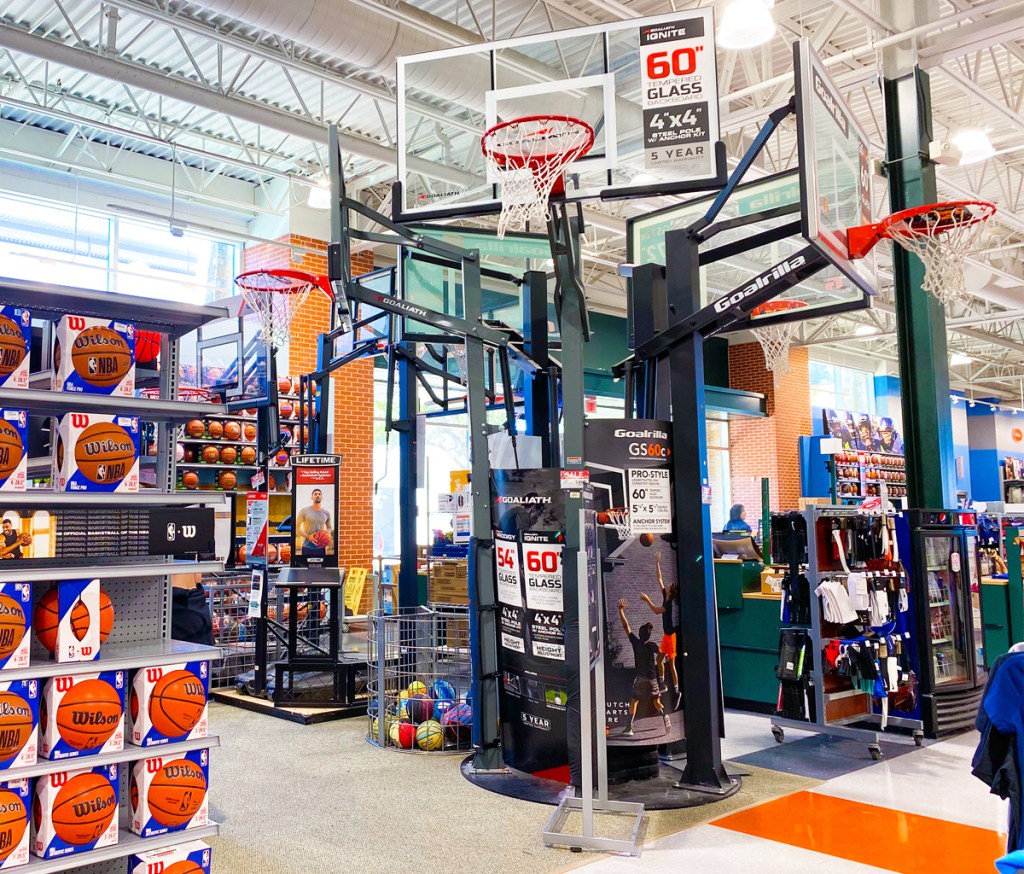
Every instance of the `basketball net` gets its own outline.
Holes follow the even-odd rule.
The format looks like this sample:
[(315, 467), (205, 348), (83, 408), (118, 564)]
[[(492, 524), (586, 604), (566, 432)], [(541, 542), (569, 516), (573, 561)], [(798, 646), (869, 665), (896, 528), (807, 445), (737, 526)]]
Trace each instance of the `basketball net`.
[(259, 337), (273, 349), (278, 349), (288, 344), (290, 337), (290, 325), (295, 314), (313, 288), (317, 286), (316, 278), (312, 276), (305, 278), (301, 274), (289, 275), (272, 271), (254, 271), (235, 277), (235, 283), (240, 289), (246, 305), (256, 317), (260, 326)]
[(630, 520), (628, 510), (610, 509), (606, 514), (618, 537), (622, 540), (628, 539), (632, 536)]
[(451, 353), (455, 361), (460, 379), (463, 385), (468, 385), (467, 349), (464, 344), (449, 347)]
[(565, 167), (589, 151), (594, 141), (594, 130), (589, 124), (566, 116), (531, 116), (496, 125), (483, 134), (481, 143), (488, 170), (488, 178), (500, 181), (502, 206), (496, 234), (500, 240), (508, 230), (525, 230), (528, 220), (542, 225), (546, 224), (548, 200), (555, 189), (562, 190), (562, 174)]
[[(783, 375), (789, 372), (789, 354), (792, 343), (799, 330), (799, 322), (794, 321), (750, 328), (763, 350), (766, 368), (773, 373), (773, 383), (778, 386)], [(751, 313), (752, 317), (794, 310), (806, 307), (806, 302), (794, 300), (776, 300), (757, 307)]]

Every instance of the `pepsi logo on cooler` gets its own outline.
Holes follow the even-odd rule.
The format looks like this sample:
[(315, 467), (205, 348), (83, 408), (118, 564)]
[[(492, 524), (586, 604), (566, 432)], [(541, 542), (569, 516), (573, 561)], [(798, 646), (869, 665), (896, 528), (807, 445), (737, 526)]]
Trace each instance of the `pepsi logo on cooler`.
[(57, 324), (53, 362), (53, 390), (129, 397), (135, 394), (135, 352), (136, 330), (132, 323), (73, 315), (64, 315)]

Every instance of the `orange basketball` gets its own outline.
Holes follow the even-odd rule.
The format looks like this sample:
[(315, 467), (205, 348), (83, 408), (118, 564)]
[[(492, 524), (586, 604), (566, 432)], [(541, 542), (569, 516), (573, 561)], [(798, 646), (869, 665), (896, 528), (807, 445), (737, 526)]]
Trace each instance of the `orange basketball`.
[(99, 597), (100, 611), (100, 639), (101, 643), (105, 643), (111, 633), (115, 620), (115, 616), (113, 606), (110, 597), (105, 591), (101, 589)]
[(129, 707), (132, 721), (134, 722), (138, 720), (139, 710), (139, 701), (137, 692), (133, 685), (129, 698)]
[(237, 459), (238, 453), (235, 447), (229, 445), (222, 448), (220, 452), (220, 461), (227, 464), (233, 464)]
[(113, 387), (122, 381), (132, 367), (133, 355), (131, 348), (121, 335), (108, 327), (93, 327), (83, 331), (73, 340), (71, 357), (74, 370), (83, 381), (96, 387)]
[(118, 692), (108, 683), (99, 679), (88, 679), (77, 683), (64, 695), (57, 710), (56, 721), (59, 734), (68, 745), (77, 750), (92, 750), (101, 747), (114, 733), (121, 723), (122, 707)]
[(218, 421), (210, 421), (207, 425), (207, 432), (210, 438), (220, 439), (224, 433), (224, 426)]
[(136, 458), (136, 450), (132, 438), (124, 428), (113, 423), (101, 422), (89, 426), (79, 435), (75, 448), (75, 459), (79, 470), (87, 479), (100, 484), (116, 484), (125, 478), (132, 468)]
[(289, 377), (278, 377), (278, 391), (282, 394), (287, 394), (291, 392), (292, 382)]
[(184, 670), (175, 670), (162, 677), (154, 686), (149, 705), (149, 715), (154, 728), (165, 737), (173, 738), (188, 734), (200, 721), (207, 703), (207, 698), (202, 682), (192, 672)]
[(137, 811), (139, 802), (139, 794), (138, 783), (133, 769), (132, 768), (129, 793), (131, 808), (133, 812)]
[(268, 491), (275, 491), (277, 488), (277, 482), (272, 474), (268, 476)]
[(6, 480), (18, 467), (25, 453), (25, 446), (18, 431), (6, 420), (0, 419), (0, 480)]
[(185, 427), (186, 434), (190, 437), (195, 438), (200, 438), (204, 436), (206, 432), (206, 424), (202, 420), (194, 419), (188, 422)]
[(0, 378), (6, 378), (17, 369), (27, 354), (27, 345), (21, 330), (15, 322), (6, 316), (0, 316)]
[(281, 449), (275, 456), (275, 460), (278, 466), (287, 466), (289, 459), (289, 454), (287, 450)]
[(229, 421), (224, 424), (223, 433), (224, 437), (229, 440), (236, 440), (240, 439), (242, 432), (242, 428), (239, 422), (235, 421)]
[(257, 455), (256, 449), (251, 446), (245, 446), (241, 449), (240, 456), (241, 462), (244, 464), (251, 465), (256, 461)]
[(256, 440), (257, 434), (256, 426), (250, 423), (246, 423), (243, 427), (243, 435), (245, 440), (250, 441)]
[(194, 471), (188, 471), (183, 474), (182, 478), (182, 482), (185, 488), (191, 490), (196, 489), (199, 484), (199, 477)]
[(247, 408), (243, 411), (245, 415), (255, 418), (257, 414), (257, 408)]
[(287, 543), (283, 543), (278, 548), (278, 554), (279, 560), (283, 563), (289, 562), (291, 558), (291, 546)]
[(118, 809), (118, 799), (110, 782), (99, 773), (84, 773), (71, 778), (58, 792), (54, 801), (51, 818), (56, 836), (67, 844), (82, 845), (93, 843), (106, 831)]
[(199, 810), (205, 797), (207, 785), (202, 769), (191, 761), (186, 759), (177, 759), (166, 763), (151, 781), (147, 796), (147, 802), (154, 819), (161, 824), (168, 827), (177, 827), (187, 824)]
[(204, 463), (210, 464), (218, 462), (220, 457), (220, 452), (218, 448), (214, 446), (204, 446), (201, 453), (201, 458)]
[(235, 473), (231, 471), (224, 471), (219, 476), (218, 481), (221, 488), (225, 490), (233, 490), (237, 484), (237, 477)]
[(5, 790), (0, 790), (0, 862), (4, 861), (19, 845), (28, 825), (27, 811), (21, 798), (13, 792)]
[(643, 546), (648, 547), (652, 546), (654, 542), (654, 538), (653, 534), (649, 533), (642, 533), (639, 537), (639, 541)]
[(239, 564), (243, 564), (246, 562), (247, 552), (246, 546), (242, 545), (237, 550), (236, 555), (236, 559)]
[(190, 860), (184, 860), (175, 863), (163, 870), (162, 874), (204, 874), (203, 869)]
[(268, 563), (273, 563), (277, 562), (278, 558), (278, 551), (275, 545), (268, 543), (267, 550), (267, 559)]
[(0, 760), (6, 760), (19, 753), (31, 736), (34, 722), (30, 703), (15, 692), (0, 692)]
[(6, 595), (0, 595), (0, 660), (7, 660), (21, 644), (25, 633), (25, 612), (21, 604), (17, 600)]
[(54, 587), (47, 591), (37, 603), (33, 612), (33, 629), (40, 644), (51, 653), (55, 652), (57, 627), (59, 622), (57, 589)]
[(293, 405), (288, 401), (281, 401), (279, 405), (280, 418), (290, 418), (293, 414)]
[(71, 625), (72, 631), (78, 641), (82, 641), (88, 632), (91, 624), (91, 620), (89, 610), (86, 604), (79, 598), (72, 609), (71, 614)]

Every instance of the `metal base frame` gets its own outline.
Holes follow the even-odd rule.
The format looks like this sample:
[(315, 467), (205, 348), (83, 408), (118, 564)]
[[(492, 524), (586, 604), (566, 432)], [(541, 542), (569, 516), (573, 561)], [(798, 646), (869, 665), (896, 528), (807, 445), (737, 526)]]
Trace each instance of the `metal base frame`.
[[(578, 798), (563, 798), (556, 808), (543, 832), (544, 846), (566, 846), (575, 851), (594, 850), (605, 852), (626, 853), (632, 856), (639, 856), (642, 852), (641, 839), (645, 809), (642, 803)], [(593, 831), (592, 818), (594, 814), (604, 814), (616, 816), (632, 816), (634, 821), (628, 839), (619, 839), (572, 833), (564, 830), (569, 817), (574, 812), (582, 813), (584, 820), (584, 831)], [(589, 828), (587, 822), (590, 818)]]

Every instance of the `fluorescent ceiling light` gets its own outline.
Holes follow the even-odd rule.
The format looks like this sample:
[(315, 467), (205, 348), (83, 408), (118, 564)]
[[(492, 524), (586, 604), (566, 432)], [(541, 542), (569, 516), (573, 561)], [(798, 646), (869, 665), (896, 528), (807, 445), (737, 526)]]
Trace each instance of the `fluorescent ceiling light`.
[(961, 154), (960, 165), (965, 165), (983, 161), (993, 156), (995, 150), (986, 132), (979, 129), (968, 129), (960, 132), (952, 137), (952, 141)]
[(729, 49), (744, 49), (756, 47), (770, 40), (777, 30), (769, 8), (775, 3), (762, 0), (734, 0), (725, 10), (717, 37), (718, 47)]
[(872, 325), (859, 325), (855, 330), (855, 335), (860, 336), (867, 336), (877, 334), (879, 329)]
[(314, 185), (310, 187), (307, 204), (310, 208), (324, 210), (329, 209), (331, 205), (331, 199), (330, 182), (325, 178), (323, 178)]
[(974, 360), (972, 357), (959, 352), (953, 352), (950, 357), (950, 366), (961, 366), (971, 364)]

